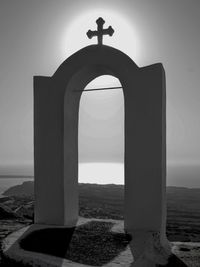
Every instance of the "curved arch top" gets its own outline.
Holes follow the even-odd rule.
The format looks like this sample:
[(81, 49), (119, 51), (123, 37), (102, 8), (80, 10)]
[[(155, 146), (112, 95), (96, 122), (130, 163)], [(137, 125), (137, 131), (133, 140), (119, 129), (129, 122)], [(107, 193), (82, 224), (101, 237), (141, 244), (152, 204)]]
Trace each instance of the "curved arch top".
[(121, 69), (131, 69), (138, 70), (139, 68), (132, 59), (125, 54), (119, 50), (109, 46), (103, 45), (102, 46), (96, 45), (90, 45), (78, 51), (65, 60), (58, 68), (52, 77), (56, 79), (63, 80), (66, 74), (67, 73), (72, 75), (79, 70), (88, 66), (102, 66), (108, 70), (108, 73), (112, 71), (115, 75), (113, 76), (119, 76)]

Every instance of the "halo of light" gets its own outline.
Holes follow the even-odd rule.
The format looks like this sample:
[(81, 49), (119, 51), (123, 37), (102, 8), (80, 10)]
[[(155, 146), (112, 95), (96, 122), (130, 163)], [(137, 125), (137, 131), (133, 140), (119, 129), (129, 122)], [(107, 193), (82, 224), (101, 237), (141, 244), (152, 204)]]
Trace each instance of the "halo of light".
[(72, 22), (68, 25), (63, 33), (61, 43), (61, 50), (65, 58), (69, 56), (80, 49), (86, 46), (97, 43), (97, 38), (93, 37), (92, 39), (88, 39), (86, 33), (89, 29), (94, 30), (97, 28), (96, 21), (97, 18), (101, 17), (105, 20), (104, 29), (111, 25), (115, 31), (112, 37), (108, 36), (104, 36), (103, 41), (104, 44), (114, 47), (120, 50), (125, 53), (135, 61), (139, 61), (141, 53), (140, 54), (141, 46), (139, 36), (136, 30), (126, 17), (121, 14), (108, 10), (97, 9), (99, 10), (91, 10), (84, 13), (76, 16)]

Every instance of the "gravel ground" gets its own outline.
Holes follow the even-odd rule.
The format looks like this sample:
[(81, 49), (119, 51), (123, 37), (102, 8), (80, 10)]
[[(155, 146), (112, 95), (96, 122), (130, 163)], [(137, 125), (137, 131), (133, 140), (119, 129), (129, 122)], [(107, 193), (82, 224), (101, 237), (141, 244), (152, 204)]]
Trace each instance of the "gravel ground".
[[(80, 225), (75, 229), (67, 229), (67, 233), (52, 231), (50, 236), (48, 229), (29, 236), (21, 242), (21, 246), (29, 250), (41, 252), (65, 258), (70, 261), (73, 262), (75, 267), (77, 263), (93, 266), (130, 266), (133, 259), (129, 245), (131, 241), (131, 237), (123, 232), (123, 221), (105, 220), (99, 220), (83, 219), (87, 221), (84, 225)], [(173, 253), (179, 257), (185, 264), (184, 266), (179, 260), (174, 258), (172, 263), (168, 266), (180, 267), (178, 266), (199, 267), (200, 265), (200, 243), (182, 242), (173, 242)], [(26, 224), (16, 221), (14, 224), (13, 221), (1, 221), (0, 237), (2, 238), (8, 235), (8, 234), (25, 226)], [(11, 267), (15, 266), (17, 267), (28, 266), (30, 265), (18, 264), (9, 261), (1, 260), (0, 266)], [(52, 248), (52, 242), (57, 245)], [(69, 237), (66, 243), (66, 234)], [(114, 226), (115, 232), (111, 231)], [(38, 242), (38, 238), (40, 238), (40, 242)]]

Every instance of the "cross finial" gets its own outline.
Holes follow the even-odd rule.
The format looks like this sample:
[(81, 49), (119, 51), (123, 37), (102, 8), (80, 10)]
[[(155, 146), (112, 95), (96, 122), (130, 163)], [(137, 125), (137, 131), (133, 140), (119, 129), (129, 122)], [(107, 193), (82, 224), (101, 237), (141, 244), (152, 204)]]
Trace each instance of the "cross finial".
[(114, 32), (114, 30), (110, 25), (107, 29), (103, 29), (103, 26), (105, 22), (102, 17), (100, 17), (96, 20), (97, 26), (97, 31), (94, 31), (88, 30), (87, 35), (89, 39), (90, 39), (95, 36), (97, 36), (98, 40), (98, 45), (102, 45), (103, 41), (103, 35), (107, 35), (112, 36)]

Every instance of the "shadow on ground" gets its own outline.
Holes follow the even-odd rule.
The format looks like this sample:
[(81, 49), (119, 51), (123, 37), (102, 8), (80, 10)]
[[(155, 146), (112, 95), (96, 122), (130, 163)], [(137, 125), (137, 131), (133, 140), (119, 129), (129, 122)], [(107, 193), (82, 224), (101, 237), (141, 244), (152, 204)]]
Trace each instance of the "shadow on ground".
[[(3, 258), (3, 266), (33, 266), (29, 264), (32, 260), (34, 260), (42, 265), (46, 261), (51, 263), (52, 258), (48, 258), (48, 255), (53, 256), (57, 256), (56, 262), (56, 266), (62, 266), (64, 258), (73, 262), (75, 266), (79, 264), (94, 266), (103, 266), (109, 263), (114, 263), (115, 259), (121, 252), (125, 252), (125, 259), (127, 266), (138, 266), (137, 262), (133, 262), (135, 251), (135, 242), (130, 242), (132, 237), (121, 232), (113, 232), (115, 223), (108, 221), (90, 221), (80, 225), (75, 228), (53, 227), (48, 228), (35, 225), (25, 229), (15, 237), (16, 241), (12, 244), (13, 237), (11, 236), (6, 249), (6, 253)], [(138, 260), (146, 264), (145, 266), (155, 266), (154, 257), (160, 255), (159, 251), (157, 251), (156, 247), (143, 255), (146, 257), (139, 257)], [(174, 255), (172, 255), (165, 267), (188, 267), (179, 258)], [(29, 252), (37, 252), (43, 254), (36, 254), (32, 253), (32, 259)], [(128, 244), (130, 249), (127, 254), (127, 249)], [(18, 265), (14, 263), (15, 259), (19, 263)], [(122, 260), (124, 266), (124, 257)], [(156, 267), (160, 267), (158, 264)]]
[(33, 232), (23, 238), (20, 242), (20, 246), (25, 250), (27, 250), (47, 254), (64, 258), (78, 263), (92, 265), (97, 266), (101, 266), (112, 261), (112, 259), (119, 255), (119, 253), (125, 250), (127, 246), (130, 241), (130, 237), (123, 233), (116, 233), (110, 231), (114, 224), (111, 222), (99, 222), (93, 221), (88, 223), (81, 225), (75, 228), (59, 228), (41, 229)]

